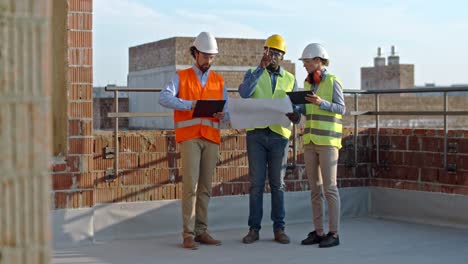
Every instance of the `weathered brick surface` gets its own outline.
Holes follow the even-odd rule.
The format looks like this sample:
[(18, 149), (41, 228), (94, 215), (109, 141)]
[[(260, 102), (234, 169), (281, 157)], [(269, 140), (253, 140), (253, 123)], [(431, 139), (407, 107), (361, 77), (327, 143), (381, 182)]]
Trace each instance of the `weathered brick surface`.
[(68, 51), (68, 62), (70, 66), (92, 66), (92, 61), (93, 63), (92, 56), (92, 49), (90, 48), (70, 48)]
[[(94, 129), (98, 129), (107, 130), (114, 129), (115, 125), (115, 119), (107, 117), (109, 112), (114, 112), (114, 98), (93, 98), (93, 113)], [(129, 112), (129, 98), (119, 98), (119, 112)], [(128, 129), (129, 125), (128, 118), (119, 118), (119, 129)]]
[(69, 10), (71, 12), (75, 11), (82, 12), (92, 12), (93, 4), (93, 0), (68, 0)]
[(68, 153), (71, 154), (92, 154), (93, 152), (93, 139), (94, 138), (90, 137), (85, 138), (81, 137), (82, 138), (69, 138), (68, 142), (69, 146)]
[(92, 29), (92, 14), (90, 13), (74, 12), (70, 12), (68, 15), (67, 27), (71, 30), (87, 30), (91, 31)]
[(65, 173), (61, 174), (56, 174), (52, 175), (52, 189), (55, 190), (66, 190), (71, 188), (73, 182), (72, 175), (68, 173)]
[(93, 89), (92, 84), (71, 84), (69, 87), (69, 98), (67, 98), (71, 101), (77, 101), (81, 100), (85, 101), (89, 101), (93, 100)]
[(83, 67), (79, 66), (71, 66), (73, 67), (69, 67), (68, 74), (68, 78), (70, 82), (75, 83), (92, 83), (93, 81), (93, 68), (84, 66)]
[[(373, 186), (435, 192), (441, 192), (461, 194), (465, 194), (467, 185), (466, 178), (468, 171), (464, 165), (468, 159), (468, 155), (463, 151), (459, 151), (464, 148), (458, 143), (466, 141), (465, 134), (458, 131), (448, 133), (448, 143), (457, 143), (452, 150), (447, 155), (447, 164), (455, 166), (455, 171), (447, 171), (444, 167), (444, 135), (440, 129), (414, 129), (411, 131), (407, 129), (383, 129), (380, 131), (384, 139), (383, 141), (395, 142), (397, 144), (390, 144), (390, 147), (380, 152), (380, 165), (375, 167), (372, 171), (370, 184)], [(403, 150), (403, 146), (402, 142), (407, 142), (407, 151)], [(402, 159), (402, 163), (398, 162)]]
[[(175, 38), (171, 38), (156, 42), (148, 43), (132, 47), (129, 48), (129, 72), (137, 71), (159, 67), (171, 65), (175, 65)], [(187, 47), (187, 55), (188, 53), (188, 45)]]
[(69, 120), (68, 123), (68, 135), (71, 136), (92, 136), (93, 130), (93, 121), (91, 120)]
[(400, 64), (398, 65), (390, 65), (378, 67), (361, 67), (361, 89), (389, 89), (410, 88), (414, 87), (414, 64)]

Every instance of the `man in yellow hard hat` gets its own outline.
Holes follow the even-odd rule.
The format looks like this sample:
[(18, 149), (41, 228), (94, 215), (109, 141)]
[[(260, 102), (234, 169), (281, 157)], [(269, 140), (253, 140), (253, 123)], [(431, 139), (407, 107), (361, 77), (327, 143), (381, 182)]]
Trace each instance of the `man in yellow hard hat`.
[[(249, 216), (248, 223), (250, 232), (242, 239), (243, 243), (249, 244), (258, 241), (263, 212), (263, 195), (267, 173), (271, 192), (271, 218), (273, 226), (275, 241), (286, 245), (291, 241), (285, 232), (284, 183), (284, 177), (286, 170), (289, 137), (291, 133), (291, 126), (283, 128), (280, 124), (257, 128), (247, 129), (247, 147), (249, 167), (250, 190), (249, 201)], [(248, 70), (245, 75), (242, 83), (239, 87), (239, 92), (242, 98), (267, 98), (272, 99), (285, 97), (287, 92), (297, 90), (297, 83), (294, 76), (279, 65), (283, 58), (286, 51), (286, 45), (284, 39), (276, 34), (269, 37), (264, 44), (264, 54), (259, 64), (256, 68)]]

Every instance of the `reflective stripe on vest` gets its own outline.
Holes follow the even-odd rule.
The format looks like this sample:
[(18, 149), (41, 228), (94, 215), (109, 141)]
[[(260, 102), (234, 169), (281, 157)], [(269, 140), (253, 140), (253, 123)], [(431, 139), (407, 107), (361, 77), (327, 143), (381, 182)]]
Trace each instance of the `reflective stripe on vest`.
[(195, 125), (200, 124), (206, 126), (210, 126), (214, 128), (219, 129), (220, 126), (218, 122), (214, 122), (210, 120), (198, 118), (194, 118), (194, 119), (183, 121), (178, 122), (174, 124), (174, 127), (177, 128), (181, 128)]
[[(177, 143), (196, 138), (203, 138), (220, 145), (221, 139), (219, 125), (219, 120), (215, 118), (192, 118), (193, 111), (188, 111), (174, 110), (174, 116), (175, 138)], [(207, 82), (203, 88), (193, 68), (188, 68), (177, 73), (179, 77), (179, 89), (178, 98), (191, 101), (196, 100), (218, 100), (223, 99), (224, 78), (213, 71), (209, 71)]]
[(327, 136), (337, 138), (339, 138), (341, 141), (342, 133), (330, 131), (329, 130), (325, 130), (310, 128), (305, 128), (304, 130), (304, 134), (306, 134), (310, 133), (322, 136)]
[[(342, 129), (342, 115), (330, 112), (331, 111), (321, 110), (319, 106), (311, 104), (306, 104), (306, 123), (303, 138), (304, 145), (312, 142), (317, 145), (334, 146), (341, 149)], [(333, 74), (327, 74), (325, 79), (321, 81), (316, 92), (317, 95), (323, 99), (332, 102), (333, 100), (333, 86), (335, 81), (339, 82)], [(311, 86), (308, 82), (304, 82), (304, 90), (311, 90)]]
[(342, 124), (342, 120), (337, 118), (333, 116), (328, 116), (313, 114), (308, 114), (307, 116), (306, 114), (306, 119), (309, 120), (314, 120), (321, 121), (332, 122), (340, 124)]
[[(290, 92), (294, 89), (295, 79), (294, 75), (283, 69), (282, 74), (277, 76), (276, 86), (273, 94), (270, 75), (267, 70), (264, 70), (258, 81), (253, 94), (252, 94), (251, 98), (266, 98), (271, 99), (287, 97), (286, 92)], [(291, 133), (290, 129), (292, 125), (287, 128), (278, 124), (269, 126), (272, 131), (283, 136), (284, 137), (289, 139)], [(258, 128), (267, 128), (266, 127), (255, 127)], [(255, 71), (251, 68), (251, 72)], [(249, 131), (254, 129), (246, 129)]]

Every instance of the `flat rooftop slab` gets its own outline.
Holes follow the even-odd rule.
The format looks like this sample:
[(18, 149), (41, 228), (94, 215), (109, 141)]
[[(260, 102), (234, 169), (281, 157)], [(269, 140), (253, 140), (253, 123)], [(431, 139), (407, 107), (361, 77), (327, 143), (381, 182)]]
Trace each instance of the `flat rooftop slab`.
[(314, 246), (301, 246), (300, 242), (312, 228), (312, 223), (304, 223), (288, 224), (286, 230), (291, 239), (291, 244), (284, 245), (274, 242), (271, 226), (264, 226), (260, 234), (260, 241), (250, 245), (241, 243), (241, 238), (247, 233), (247, 227), (242, 229), (237, 228), (210, 232), (214, 237), (223, 241), (222, 246), (209, 246), (201, 245), (198, 250), (188, 250), (181, 247), (181, 234), (174, 234), (142, 239), (113, 240), (75, 247), (67, 247), (54, 249), (52, 264), (75, 263), (87, 264), (94, 263), (133, 264), (162, 263), (167, 264), (172, 263), (185, 264), (224, 263), (228, 264), (251, 263), (259, 264), (266, 263), (300, 264), (309, 263), (355, 263), (384, 264), (407, 263), (417, 264), (446, 263), (468, 263), (468, 229), (464, 229), (411, 223), (364, 217), (343, 219), (340, 234), (341, 245), (333, 248), (323, 249)]

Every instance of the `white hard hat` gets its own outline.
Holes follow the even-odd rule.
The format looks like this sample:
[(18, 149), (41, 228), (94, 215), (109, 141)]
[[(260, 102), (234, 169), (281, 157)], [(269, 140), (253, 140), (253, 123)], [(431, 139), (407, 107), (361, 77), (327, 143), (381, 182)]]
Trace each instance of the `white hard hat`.
[(329, 57), (327, 52), (323, 46), (317, 43), (311, 43), (306, 46), (302, 54), (301, 58), (298, 60), (311, 59), (318, 57), (327, 60), (329, 60)]
[(215, 38), (211, 33), (207, 32), (201, 32), (196, 38), (193, 43), (193, 46), (199, 51), (204, 53), (213, 54), (218, 54), (218, 49), (217, 42)]

